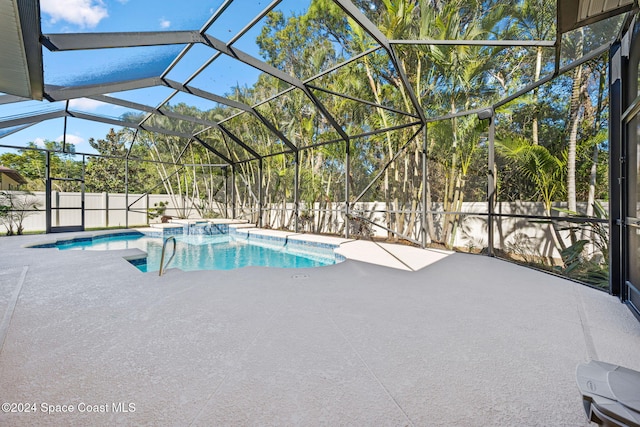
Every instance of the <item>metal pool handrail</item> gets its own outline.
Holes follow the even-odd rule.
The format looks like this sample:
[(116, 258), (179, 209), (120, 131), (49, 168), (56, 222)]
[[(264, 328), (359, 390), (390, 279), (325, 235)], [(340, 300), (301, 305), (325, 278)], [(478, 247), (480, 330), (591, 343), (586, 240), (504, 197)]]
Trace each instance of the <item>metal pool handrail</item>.
[[(170, 236), (165, 240), (163, 244), (161, 258), (160, 263), (159, 276), (162, 276), (164, 271), (169, 264), (171, 262), (175, 255), (176, 249), (176, 241), (175, 236)], [(167, 244), (170, 241), (174, 242), (173, 243), (173, 251), (171, 256), (165, 265), (164, 261), (166, 248)]]

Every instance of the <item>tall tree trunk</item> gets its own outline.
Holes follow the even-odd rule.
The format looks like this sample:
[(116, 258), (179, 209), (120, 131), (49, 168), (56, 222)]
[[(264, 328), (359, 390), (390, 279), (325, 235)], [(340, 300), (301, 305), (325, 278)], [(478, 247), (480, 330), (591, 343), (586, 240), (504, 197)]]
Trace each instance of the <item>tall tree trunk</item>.
[[(398, 179), (398, 172), (396, 167), (392, 164), (385, 171), (384, 177), (385, 199), (387, 210), (391, 209), (390, 205), (392, 197), (391, 190), (389, 186), (389, 169), (395, 169), (395, 174), (394, 178), (396, 183)], [(368, 81), (374, 95), (376, 102), (381, 105), (382, 101), (378, 86), (375, 81), (373, 74), (367, 61), (365, 61), (365, 69), (368, 79)], [(379, 108), (375, 108), (382, 121), (384, 128), (389, 128), (388, 118), (385, 110)], [(393, 158), (393, 147), (391, 138), (391, 134), (387, 131), (386, 137), (389, 159)], [(395, 215), (388, 212), (386, 216), (386, 225), (389, 230), (391, 229), (394, 221)], [(392, 237), (392, 233), (387, 230), (387, 237), (388, 239)], [(397, 196), (394, 203), (397, 207)]]
[[(458, 143), (457, 126), (457, 122), (456, 118), (452, 118), (452, 147), (453, 151), (448, 180), (449, 180), (449, 185), (445, 194), (445, 211), (451, 211), (455, 209), (458, 180), (457, 173), (458, 164), (457, 151)], [(455, 236), (451, 237), (454, 231), (454, 226), (456, 219), (456, 214), (446, 214), (445, 217), (444, 228), (444, 240), (445, 244), (455, 240)], [(453, 115), (456, 111), (455, 102), (452, 98), (451, 103), (451, 111)]]
[[(577, 212), (576, 191), (576, 154), (578, 130), (581, 118), (581, 88), (582, 82), (583, 66), (581, 65), (575, 68), (573, 75), (573, 81), (570, 108), (570, 116), (569, 123), (570, 129), (568, 145), (567, 168), (567, 193), (568, 209), (573, 212)], [(580, 39), (578, 42), (577, 50), (582, 56), (583, 44), (583, 31), (582, 29)]]
[[(590, 170), (589, 191), (587, 205), (587, 216), (593, 216), (595, 199), (595, 189), (597, 182), (597, 167), (599, 151), (598, 144), (594, 144), (592, 158), (592, 164)], [(600, 73), (598, 99), (596, 114), (594, 121), (594, 136), (599, 133), (601, 125), (601, 116), (603, 108), (604, 95), (607, 75), (602, 69)]]
[[(456, 178), (456, 188), (454, 194), (454, 202), (452, 205), (454, 211), (459, 212), (462, 210), (462, 206), (464, 199), (464, 194), (462, 190), (464, 186), (466, 181), (460, 172)], [(458, 228), (460, 224), (460, 216), (457, 214), (453, 214), (453, 220), (451, 226), (452, 231), (450, 236), (450, 240), (448, 244), (450, 248), (453, 248), (456, 238)]]
[(595, 190), (597, 178), (597, 166), (599, 153), (599, 149), (596, 143), (593, 149), (592, 160), (592, 164), (590, 170), (589, 190), (588, 195), (586, 214), (588, 217), (593, 216), (594, 212), (595, 194)]
[[(434, 221), (432, 211), (432, 198), (430, 180), (429, 172), (429, 168), (427, 166), (427, 175), (425, 180), (426, 182), (426, 204), (423, 208), (427, 210), (427, 223), (428, 235), (431, 242), (435, 241), (437, 240), (435, 232)], [(430, 148), (435, 144), (435, 140), (431, 139), (428, 147), (426, 152), (430, 152)], [(426, 161), (428, 162), (428, 156)]]
[[(595, 194), (597, 181), (597, 168), (599, 153), (599, 148), (597, 143), (593, 146), (592, 163), (590, 170), (589, 187), (586, 212), (586, 216), (591, 217), (594, 215)], [(598, 99), (596, 114), (594, 121), (594, 137), (600, 131), (602, 107), (603, 103), (606, 80), (606, 73), (602, 71), (600, 73)], [(592, 244), (595, 237), (593, 229), (588, 230), (583, 227), (582, 239), (588, 238)]]
[[(538, 93), (539, 89), (537, 87), (533, 92), (534, 111), (532, 125), (532, 145), (539, 145), (538, 126)], [(534, 81), (538, 81), (540, 78), (542, 63), (543, 48), (540, 46), (537, 47), (536, 62)]]
[(568, 144), (567, 167), (567, 193), (568, 209), (573, 212), (577, 212), (576, 189), (576, 157), (578, 130), (581, 117), (580, 93), (580, 89), (582, 77), (582, 66), (578, 66), (574, 72), (574, 80), (572, 90), (570, 113), (570, 130)]

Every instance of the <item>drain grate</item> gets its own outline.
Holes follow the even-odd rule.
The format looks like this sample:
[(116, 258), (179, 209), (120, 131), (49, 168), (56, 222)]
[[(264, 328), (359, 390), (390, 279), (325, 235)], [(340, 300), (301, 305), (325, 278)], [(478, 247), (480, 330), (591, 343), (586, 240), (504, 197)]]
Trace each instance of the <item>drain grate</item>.
[(309, 275), (307, 274), (295, 274), (291, 276), (292, 279), (297, 280), (301, 280), (308, 279), (309, 277)]

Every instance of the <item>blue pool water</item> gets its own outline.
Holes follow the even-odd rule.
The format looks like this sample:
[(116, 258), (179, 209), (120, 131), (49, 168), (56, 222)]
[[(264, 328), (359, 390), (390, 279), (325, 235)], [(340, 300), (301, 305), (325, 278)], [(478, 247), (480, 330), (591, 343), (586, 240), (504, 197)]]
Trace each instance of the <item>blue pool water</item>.
[[(290, 268), (308, 268), (336, 264), (336, 258), (332, 249), (326, 248), (295, 250), (277, 243), (266, 245), (251, 244), (245, 241), (237, 240), (227, 234), (223, 235), (176, 235), (176, 255), (167, 268), (178, 268), (186, 271), (201, 270), (227, 270), (249, 266), (260, 266)], [(129, 261), (143, 272), (151, 272), (159, 270), (163, 239), (158, 237), (149, 237), (139, 233), (128, 234), (62, 241), (44, 247), (55, 247), (61, 250), (112, 250), (137, 248), (147, 253), (147, 259)], [(171, 254), (172, 245), (169, 241), (165, 262)]]

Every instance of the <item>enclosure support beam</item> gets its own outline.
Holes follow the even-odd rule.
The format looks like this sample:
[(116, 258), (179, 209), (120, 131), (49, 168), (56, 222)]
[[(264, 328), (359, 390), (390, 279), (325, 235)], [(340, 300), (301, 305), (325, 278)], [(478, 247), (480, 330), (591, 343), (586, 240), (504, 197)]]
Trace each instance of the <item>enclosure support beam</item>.
[(417, 115), (413, 114), (403, 111), (387, 106), (355, 97), (337, 92), (331, 90), (308, 84), (307, 86), (312, 89), (319, 91), (324, 92), (328, 94), (347, 99), (352, 101), (371, 106), (375, 108), (379, 108), (387, 111), (412, 117), (416, 119), (420, 119)]
[(191, 138), (193, 136), (186, 133), (176, 132), (164, 129), (151, 127), (141, 127), (129, 122), (121, 120), (108, 118), (79, 112), (61, 110), (49, 113), (37, 114), (29, 116), (21, 117), (14, 119), (0, 121), (0, 129), (17, 126), (28, 125), (44, 121), (68, 116), (96, 122), (100, 122), (129, 128), (146, 130), (150, 132), (154, 132), (162, 134), (187, 138)]
[[(217, 9), (198, 32), (203, 35), (224, 12), (231, 4), (233, 0), (225, 0)], [(160, 77), (165, 78), (169, 73), (188, 52), (192, 48), (195, 43), (191, 43), (186, 46), (183, 49), (179, 54), (165, 70)], [(168, 101), (160, 105), (164, 105)]]
[(417, 136), (421, 131), (419, 128), (395, 153), (391, 159), (387, 161), (385, 165), (382, 167), (378, 173), (361, 192), (354, 200), (353, 203), (358, 202), (369, 190), (383, 175), (384, 173), (394, 161), (396, 161), (399, 156), (404, 153), (406, 149), (409, 145)]
[(258, 203), (258, 219), (257, 226), (262, 229), (263, 223), (263, 199), (264, 195), (263, 186), (263, 158), (260, 158), (259, 161), (258, 192), (259, 192)]
[[(231, 4), (233, 0), (225, 0), (223, 4), (220, 5), (199, 31), (202, 36), (224, 12)], [(180, 53), (164, 71), (160, 76), (163, 80), (167, 76), (194, 45), (194, 43), (190, 43), (182, 49)], [(216, 56), (210, 60), (201, 69), (197, 70), (195, 74), (189, 77), (183, 84), (186, 84), (193, 80), (204, 68), (214, 60)], [(157, 106), (158, 109), (166, 105), (178, 92), (176, 90)], [(151, 115), (147, 114), (139, 124), (141, 125), (149, 119)]]
[[(81, 182), (81, 230), (84, 231), (85, 229), (85, 194), (86, 186), (85, 188), (86, 168), (86, 155), (82, 155), (82, 159)], [(108, 210), (107, 213), (108, 215)]]
[(0, 105), (9, 104), (27, 101), (29, 101), (32, 99), (14, 95), (2, 94), (4, 95), (0, 95)]
[(267, 119), (264, 116), (254, 109), (252, 114), (265, 125), (269, 131), (282, 141), (288, 147), (292, 150), (297, 150), (296, 146), (281, 132)]
[[(521, 89), (509, 96), (495, 103), (492, 108), (496, 109), (505, 105), (527, 93), (551, 81), (556, 77), (569, 71), (600, 56), (609, 51), (611, 44), (605, 44), (596, 49), (594, 49), (588, 54), (583, 56), (579, 59), (559, 68), (558, 72), (546, 76), (535, 82)], [(440, 118), (436, 118), (436, 120), (440, 120)]]
[(265, 7), (261, 12), (255, 15), (253, 19), (242, 28), (227, 44), (228, 46), (232, 45), (249, 31), (278, 5), (282, 0), (273, 0), (270, 4)]
[(52, 207), (51, 204), (51, 189), (52, 191), (51, 183), (51, 179), (50, 163), (51, 165), (50, 156), (50, 152), (46, 150), (45, 165), (45, 206), (46, 228), (46, 233), (50, 233), (52, 225), (51, 222)]
[[(320, 111), (329, 121), (336, 130), (340, 133), (342, 129), (336, 124), (333, 118), (324, 107), (311, 93), (307, 86), (300, 80), (276, 68), (269, 64), (230, 46), (231, 42), (227, 44), (215, 38), (208, 35), (204, 35), (208, 45), (222, 53), (274, 77), (286, 82), (293, 86), (301, 89), (312, 101)], [(270, 131), (275, 134), (293, 150), (296, 150), (292, 143), (267, 120), (255, 110), (250, 110)], [(275, 6), (278, 2), (273, 2), (265, 11), (269, 10)], [(236, 107), (246, 111), (250, 111), (246, 108)]]
[(129, 228), (129, 206), (128, 202), (129, 198), (129, 161), (128, 157), (125, 157), (125, 207), (126, 205), (125, 214), (125, 228)]
[(235, 192), (236, 186), (236, 180), (235, 182), (236, 176), (236, 170), (235, 165), (231, 164), (231, 202), (232, 206), (231, 207), (231, 211), (232, 219), (236, 219), (236, 190)]
[(111, 93), (144, 88), (163, 85), (162, 80), (156, 77), (145, 78), (118, 82), (79, 86), (66, 87), (51, 85), (45, 85), (44, 89), (45, 91), (44, 97), (51, 102), (85, 97), (93, 95), (101, 95), (107, 93)]
[(621, 116), (623, 109), (622, 64), (621, 43), (617, 42), (611, 47), (609, 63), (610, 87), (609, 91), (610, 95), (609, 156), (609, 169), (610, 201), (609, 206), (610, 248), (609, 260), (610, 266), (610, 293), (621, 297), (624, 279), (624, 249), (623, 244), (626, 240), (622, 235), (623, 231), (622, 222), (625, 217), (622, 202), (624, 200), (622, 175), (622, 123)]
[(349, 238), (350, 236), (349, 230), (350, 226), (350, 190), (349, 186), (350, 182), (350, 140), (347, 138), (345, 148), (345, 211), (344, 218), (345, 234), (345, 238)]
[(336, 120), (329, 112), (324, 105), (313, 93), (310, 89), (305, 86), (303, 90), (312, 102), (319, 110), (322, 115), (327, 119), (329, 123), (334, 129), (340, 135), (344, 141), (348, 141), (350, 137), (344, 130)]
[(115, 96), (98, 95), (89, 96), (89, 98), (102, 102), (127, 108), (143, 111), (148, 113), (172, 118), (211, 127), (211, 126), (215, 126), (219, 123), (212, 121), (203, 119), (196, 117), (181, 114), (168, 110), (162, 110), (147, 105), (129, 101), (114, 97)]
[(215, 102), (250, 113), (253, 111), (249, 105), (227, 98), (220, 96), (204, 90), (189, 86), (188, 84), (182, 84), (169, 79), (162, 79), (161, 84), (172, 89), (185, 93), (197, 96)]
[(251, 154), (256, 159), (262, 158), (261, 157), (258, 153), (248, 146), (243, 142), (235, 135), (226, 128), (221, 125), (216, 126), (218, 127), (223, 134), (227, 136), (231, 139), (237, 144), (241, 146), (244, 150)]
[(63, 153), (66, 152), (66, 139), (67, 129), (68, 119), (69, 105), (69, 101), (68, 99), (65, 103), (65, 113), (63, 129), (62, 148)]
[(339, 6), (366, 31), (387, 51), (389, 58), (399, 75), (401, 81), (422, 123), (426, 123), (426, 118), (415, 93), (409, 81), (402, 65), (398, 59), (394, 50), (389, 40), (376, 25), (372, 22), (350, 0), (333, 0)]
[[(140, 200), (146, 196), (148, 200), (148, 195), (157, 188), (161, 186), (167, 181), (174, 176), (181, 172), (184, 168), (184, 166), (181, 166), (181, 168), (177, 170), (165, 178), (163, 179), (154, 186), (149, 189), (148, 189), (139, 197), (131, 203), (132, 204), (127, 205), (127, 210), (128, 210), (136, 203)], [(147, 206), (148, 208), (148, 204), (147, 202)]]
[(133, 151), (133, 146), (135, 143), (139, 133), (139, 129), (135, 129), (133, 136), (131, 140), (131, 143), (128, 148), (125, 157), (128, 159), (131, 155), (132, 149)]
[(488, 163), (488, 218), (487, 222), (488, 230), (488, 256), (494, 256), (494, 215), (496, 191), (495, 162), (495, 117), (492, 110), (489, 119), (489, 140)]
[(41, 38), (42, 45), (52, 52), (61, 51), (69, 51), (114, 48), (184, 44), (203, 42), (203, 36), (197, 31), (152, 31), (150, 32), (123, 32), (101, 33), (72, 33), (44, 34)]
[(20, 126), (33, 124), (52, 119), (63, 117), (67, 114), (63, 109), (58, 111), (51, 112), (49, 113), (35, 114), (28, 116), (19, 117), (14, 119), (0, 120), (0, 129)]
[(304, 86), (303, 90), (312, 102), (319, 110), (322, 115), (326, 118), (329, 123), (343, 139), (346, 145), (345, 161), (345, 237), (349, 238), (349, 191), (350, 157), (349, 153), (350, 149), (350, 138), (349, 136), (340, 125), (308, 87)]
[(197, 136), (192, 137), (204, 147), (223, 160), (229, 164), (233, 163), (232, 160), (227, 157), (202, 140), (202, 139)]
[(224, 198), (225, 214), (225, 218), (228, 218), (229, 214), (229, 197), (228, 172), (228, 167), (224, 167), (224, 185), (225, 191), (224, 195), (225, 199)]
[(299, 152), (297, 149), (294, 154), (295, 154), (294, 175), (294, 203), (295, 225), (295, 232), (298, 233), (299, 231), (299, 168)]
[[(355, 204), (362, 198), (384, 174), (391, 164), (395, 161), (404, 153), (406, 149), (415, 139), (419, 135), (423, 128), (419, 128), (394, 154), (392, 158), (382, 167), (378, 173), (352, 202), (349, 204), (349, 196), (350, 198), (348, 180), (347, 178), (347, 185), (346, 189), (347, 197), (347, 208), (351, 203)], [(395, 231), (388, 229), (386, 230), (399, 236), (403, 237), (397, 230)], [(347, 160), (349, 160), (349, 149), (347, 149)], [(425, 125), (423, 129), (427, 129)], [(350, 170), (348, 166), (346, 170)], [(425, 175), (423, 172), (423, 178)]]
[(513, 47), (517, 46), (528, 47), (546, 47), (550, 48), (555, 47), (555, 41), (547, 40), (489, 40), (485, 39), (479, 40), (465, 40), (447, 39), (443, 40), (435, 39), (409, 40), (392, 40), (388, 40), (391, 45), (417, 45), (440, 46), (480, 46)]
[(204, 35), (202, 42), (221, 53), (233, 58), (243, 63), (296, 87), (302, 87), (302, 81), (291, 75), (261, 60), (246, 53), (239, 49), (231, 47), (222, 41), (209, 35)]
[(421, 225), (421, 245), (423, 249), (427, 246), (428, 229), (427, 224), (427, 187), (428, 183), (427, 178), (428, 167), (427, 164), (428, 158), (427, 147), (428, 149), (427, 140), (427, 126), (423, 126), (422, 130), (423, 132), (422, 161), (422, 198), (421, 202), (422, 206)]

